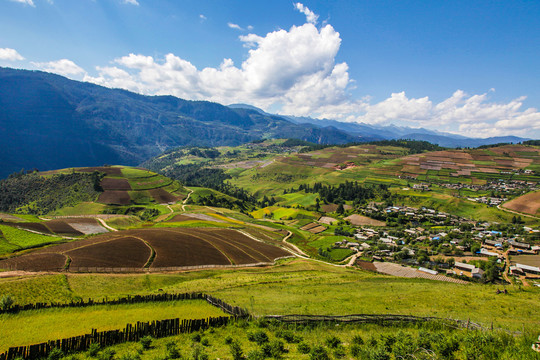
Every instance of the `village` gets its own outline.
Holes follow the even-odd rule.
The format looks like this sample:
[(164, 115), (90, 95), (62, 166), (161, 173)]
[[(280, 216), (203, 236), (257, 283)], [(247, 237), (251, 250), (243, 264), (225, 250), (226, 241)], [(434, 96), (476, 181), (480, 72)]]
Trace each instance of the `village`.
[(395, 206), (383, 207), (371, 204), (364, 209), (363, 214), (377, 219), (396, 220), (399, 226), (393, 228), (368, 226), (357, 226), (354, 235), (354, 241), (348, 238), (335, 242), (334, 248), (350, 249), (357, 253), (357, 258), (380, 262), (391, 262), (406, 266), (412, 266), (421, 271), (434, 275), (440, 274), (473, 281), (492, 282), (520, 282), (525, 285), (540, 286), (540, 268), (537, 263), (540, 258), (540, 246), (531, 245), (529, 240), (536, 239), (540, 236), (539, 230), (517, 224), (504, 225), (486, 222), (479, 223), (457, 216), (423, 207), (419, 209), (406, 206)]

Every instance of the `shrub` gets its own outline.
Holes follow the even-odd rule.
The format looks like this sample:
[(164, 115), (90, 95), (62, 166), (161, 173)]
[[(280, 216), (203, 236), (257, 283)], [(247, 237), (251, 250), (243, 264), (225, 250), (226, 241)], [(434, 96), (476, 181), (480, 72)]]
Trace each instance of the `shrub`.
[(297, 347), (298, 352), (302, 354), (306, 354), (310, 353), (311, 349), (311, 347), (305, 342), (300, 342)]
[(361, 345), (353, 343), (352, 345), (351, 343), (350, 350), (351, 356), (353, 356), (355, 358), (360, 358), (360, 357), (362, 353), (362, 349)]
[(233, 338), (230, 336), (226, 336), (224, 340), (225, 344), (231, 344), (233, 342)]
[(345, 357), (346, 353), (345, 349), (343, 345), (338, 345), (333, 352), (335, 358), (341, 358)]
[(1, 299), (0, 300), (0, 309), (6, 311), (4, 310), (8, 310), (13, 306), (14, 302), (14, 299), (9, 295), (3, 295)]
[(139, 354), (137, 353), (126, 353), (119, 357), (119, 360), (139, 360), (141, 359)]
[(60, 348), (53, 348), (48, 355), (47, 359), (50, 360), (58, 360), (63, 357), (64, 354)]
[(208, 360), (208, 356), (204, 351), (201, 345), (197, 344), (193, 347), (192, 354), (192, 360)]
[(247, 360), (263, 360), (267, 357), (266, 356), (263, 350), (259, 349), (258, 349), (250, 351), (247, 355)]
[(247, 337), (249, 341), (255, 342), (259, 345), (261, 345), (268, 342), (269, 340), (268, 336), (265, 331), (260, 330), (252, 332), (248, 332)]
[(230, 351), (233, 358), (233, 360), (244, 360), (243, 351), (240, 345), (237, 341), (233, 341), (229, 344), (230, 348)]
[(340, 338), (336, 336), (328, 336), (325, 341), (328, 347), (333, 348), (337, 348), (342, 342)]
[(174, 341), (170, 341), (166, 343), (167, 354), (167, 358), (172, 359), (177, 359), (181, 358), (181, 355), (179, 351), (175, 342)]
[(147, 350), (151, 348), (152, 340), (153, 340), (151, 336), (145, 336), (140, 339), (140, 342), (143, 350)]
[(318, 345), (312, 348), (310, 355), (310, 360), (329, 360), (330, 358), (326, 349), (322, 345)]
[(100, 344), (96, 343), (92, 343), (88, 348), (88, 355), (92, 357), (96, 357), (100, 349)]
[(359, 345), (363, 345), (364, 343), (364, 342), (363, 338), (359, 335), (356, 335), (352, 338), (351, 343), (354, 344)]
[(277, 359), (281, 358), (281, 355), (286, 352), (284, 345), (284, 343), (280, 340), (275, 339), (271, 341), (268, 345), (269, 345), (269, 349), (270, 351), (269, 356), (275, 359)]
[(115, 350), (108, 348), (106, 348), (99, 354), (98, 359), (101, 360), (112, 360), (116, 354)]
[(203, 338), (202, 340), (201, 338), (201, 344), (206, 347), (207, 346), (209, 346), (209, 340), (207, 338)]
[(288, 343), (298, 343), (302, 341), (302, 337), (295, 334), (293, 331), (289, 330), (279, 330), (276, 332), (276, 336), (282, 338)]

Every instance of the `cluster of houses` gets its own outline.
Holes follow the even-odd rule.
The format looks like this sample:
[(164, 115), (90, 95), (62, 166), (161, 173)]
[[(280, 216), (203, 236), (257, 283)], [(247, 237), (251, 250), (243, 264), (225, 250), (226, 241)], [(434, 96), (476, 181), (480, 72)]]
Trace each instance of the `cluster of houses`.
[(491, 197), (484, 196), (482, 197), (468, 198), (466, 199), (470, 201), (482, 203), (493, 206), (497, 206), (501, 204), (507, 200), (507, 198), (503, 198)]
[(409, 222), (418, 223), (428, 221), (436, 225), (452, 225), (456, 226), (464, 222), (468, 222), (467, 220), (458, 216), (423, 207), (419, 209), (406, 206), (393, 206), (382, 208), (377, 207), (371, 204), (364, 209), (363, 214), (367, 216), (375, 218), (396, 216), (403, 215)]
[[(519, 180), (506, 180), (500, 179), (497, 181), (490, 181), (485, 184), (481, 185), (468, 184), (456, 183), (449, 183), (441, 184), (439, 185), (449, 189), (457, 190), (466, 189), (476, 191), (486, 191), (509, 192), (513, 192), (517, 190), (524, 190), (531, 191), (538, 190), (538, 182)], [(530, 175), (533, 173), (525, 173)]]

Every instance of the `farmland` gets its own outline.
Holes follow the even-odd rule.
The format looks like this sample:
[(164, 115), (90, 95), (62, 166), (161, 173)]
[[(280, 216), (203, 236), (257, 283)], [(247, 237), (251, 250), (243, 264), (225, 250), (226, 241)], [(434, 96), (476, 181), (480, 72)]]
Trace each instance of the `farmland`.
[[(125, 230), (42, 249), (20, 256), (0, 261), (0, 268), (35, 271), (58, 271), (64, 268), (75, 271), (97, 271), (101, 268), (110, 271), (142, 270), (145, 266), (153, 269), (180, 268), (188, 266), (219, 265), (238, 265), (271, 262), (276, 258), (290, 255), (290, 253), (275, 246), (256, 241), (234, 230), (224, 229), (161, 228), (155, 229)], [(69, 257), (70, 263), (66, 262)]]
[(514, 211), (528, 214), (533, 215), (537, 215), (540, 211), (540, 190), (539, 192), (535, 192), (524, 195), (510, 201), (504, 204), (503, 207)]

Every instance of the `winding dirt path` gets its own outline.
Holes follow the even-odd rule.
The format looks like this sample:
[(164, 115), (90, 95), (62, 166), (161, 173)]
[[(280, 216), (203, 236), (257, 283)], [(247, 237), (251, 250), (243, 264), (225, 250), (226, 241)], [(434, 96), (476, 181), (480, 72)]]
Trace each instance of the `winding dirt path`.
[(186, 211), (185, 207), (187, 202), (189, 199), (191, 195), (194, 191), (195, 190), (190, 189), (186, 187), (184, 187), (190, 191), (187, 196), (186, 199), (183, 200), (182, 211)]

